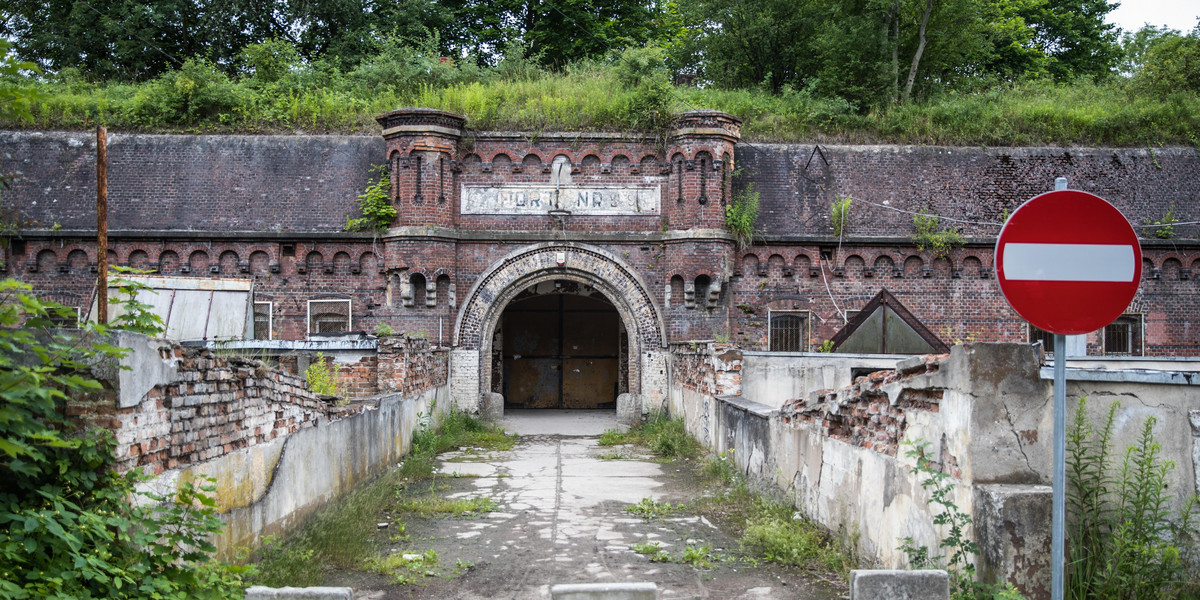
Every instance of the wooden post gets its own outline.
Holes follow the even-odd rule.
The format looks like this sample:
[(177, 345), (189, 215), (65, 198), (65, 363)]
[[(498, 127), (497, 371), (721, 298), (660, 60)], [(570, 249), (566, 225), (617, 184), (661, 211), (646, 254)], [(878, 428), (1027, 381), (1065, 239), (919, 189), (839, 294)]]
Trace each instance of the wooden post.
[(108, 323), (107, 274), (108, 265), (107, 256), (108, 243), (107, 220), (107, 151), (106, 128), (101, 124), (97, 129), (97, 158), (96, 162), (97, 184), (97, 222), (98, 238), (97, 261), (98, 280), (97, 285), (97, 322), (102, 325)]

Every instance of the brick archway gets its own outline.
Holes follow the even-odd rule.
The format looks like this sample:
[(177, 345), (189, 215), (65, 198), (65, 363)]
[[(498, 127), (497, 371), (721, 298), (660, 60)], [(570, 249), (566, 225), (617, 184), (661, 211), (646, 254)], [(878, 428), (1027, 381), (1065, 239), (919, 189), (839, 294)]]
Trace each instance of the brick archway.
[(521, 291), (545, 281), (568, 280), (588, 285), (605, 296), (616, 308), (627, 331), (630, 343), (629, 362), (629, 390), (636, 395), (644, 392), (648, 360), (657, 360), (666, 346), (665, 329), (662, 317), (644, 280), (629, 266), (612, 254), (594, 246), (566, 243), (545, 243), (520, 249), (499, 260), (480, 276), (465, 297), (455, 324), (452, 371), (459, 372), (453, 376), (452, 390), (460, 407), (469, 409), (476, 405), (491, 379), (491, 339), (504, 309)]

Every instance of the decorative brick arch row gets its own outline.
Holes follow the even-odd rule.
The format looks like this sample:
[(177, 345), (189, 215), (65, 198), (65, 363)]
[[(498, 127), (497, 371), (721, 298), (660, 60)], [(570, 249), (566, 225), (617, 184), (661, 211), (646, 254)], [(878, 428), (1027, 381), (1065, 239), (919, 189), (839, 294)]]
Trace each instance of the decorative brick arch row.
[[(645, 282), (636, 271), (612, 254), (595, 246), (567, 243), (545, 243), (520, 249), (503, 258), (482, 274), (465, 297), (455, 325), (455, 347), (462, 349), (479, 349), (484, 345), (508, 302), (523, 290), (542, 281), (557, 279), (569, 279), (590, 285), (605, 296), (616, 308), (631, 331), (631, 339), (636, 339), (645, 349), (666, 347), (664, 323)], [(565, 260), (560, 267), (558, 261), (560, 252)]]
[(553, 280), (569, 280), (589, 285), (606, 297), (618, 311), (629, 335), (629, 384), (631, 392), (640, 393), (641, 358), (644, 353), (666, 348), (666, 331), (661, 313), (654, 304), (649, 288), (636, 271), (612, 254), (594, 246), (568, 243), (545, 243), (520, 249), (499, 260), (483, 273), (465, 297), (455, 324), (454, 345), (457, 350), (480, 350), (480, 392), (491, 379), (490, 345), (492, 336), (504, 310), (515, 297), (530, 286)]

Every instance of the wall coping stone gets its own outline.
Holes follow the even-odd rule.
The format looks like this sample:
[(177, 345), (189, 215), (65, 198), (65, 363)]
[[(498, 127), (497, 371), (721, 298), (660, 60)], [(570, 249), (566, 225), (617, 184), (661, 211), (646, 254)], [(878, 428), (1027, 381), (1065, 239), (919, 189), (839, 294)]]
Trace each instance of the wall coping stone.
[(195, 345), (201, 345), (209, 349), (220, 350), (244, 349), (251, 350), (308, 351), (354, 350), (377, 350), (379, 339), (371, 337), (360, 339), (317, 339), (295, 340), (244, 340), (222, 341), (205, 340)]
[(718, 401), (742, 410), (748, 413), (764, 418), (770, 418), (779, 413), (779, 410), (770, 406), (749, 400), (741, 396), (734, 396), (724, 395), (715, 397)]
[[(1067, 381), (1078, 381), (1151, 384), (1200, 386), (1200, 372), (1164, 371), (1137, 369), (1108, 370), (1104, 369), (1082, 369), (1069, 367), (1065, 369)], [(1042, 366), (1039, 374), (1041, 380), (1054, 380), (1054, 370), (1052, 366)]]

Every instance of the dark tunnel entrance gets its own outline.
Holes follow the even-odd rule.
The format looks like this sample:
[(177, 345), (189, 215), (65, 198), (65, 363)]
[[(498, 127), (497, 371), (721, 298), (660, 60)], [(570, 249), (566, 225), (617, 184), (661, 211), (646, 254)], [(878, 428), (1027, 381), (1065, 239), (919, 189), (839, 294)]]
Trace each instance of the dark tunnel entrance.
[(555, 280), (541, 283), (522, 292), (505, 307), (493, 340), (493, 390), (503, 394), (506, 408), (530, 408), (615, 409), (617, 395), (628, 391), (628, 341), (625, 327), (617, 310), (603, 295), (585, 284), (568, 280)]

